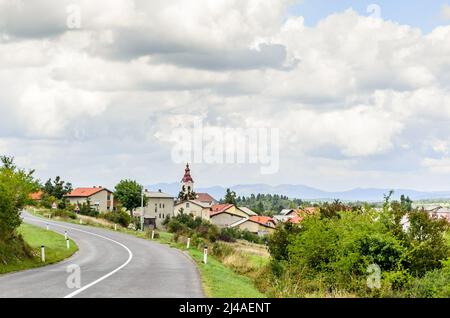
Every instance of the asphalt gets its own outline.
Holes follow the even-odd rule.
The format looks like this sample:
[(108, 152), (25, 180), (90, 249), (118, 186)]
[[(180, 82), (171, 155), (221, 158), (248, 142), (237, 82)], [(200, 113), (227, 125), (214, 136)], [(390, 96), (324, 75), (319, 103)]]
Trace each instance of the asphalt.
[[(204, 297), (198, 270), (192, 260), (181, 251), (159, 243), (104, 229), (62, 222), (52, 221), (36, 217), (24, 212), (22, 215), (24, 222), (45, 228), (49, 223), (49, 229), (62, 234), (67, 231), (70, 238), (75, 241), (80, 249), (72, 257), (56, 264), (9, 274), (0, 275), (0, 297), (21, 298), (152, 298), (200, 298)], [(73, 283), (74, 265), (78, 265), (80, 270), (81, 284), (80, 289), (66, 282)]]

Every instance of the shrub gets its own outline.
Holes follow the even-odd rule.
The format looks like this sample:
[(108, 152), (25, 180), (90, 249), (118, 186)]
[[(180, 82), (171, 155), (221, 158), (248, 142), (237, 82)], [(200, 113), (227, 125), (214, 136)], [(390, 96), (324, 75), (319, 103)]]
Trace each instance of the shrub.
[(77, 214), (71, 211), (65, 210), (56, 209), (58, 210), (53, 210), (51, 213), (52, 217), (56, 216), (57, 217), (68, 218), (73, 219), (77, 219)]
[(109, 221), (114, 223), (119, 224), (123, 227), (127, 228), (131, 222), (131, 217), (129, 214), (122, 210), (118, 210), (116, 211), (108, 212), (101, 215), (103, 218)]
[(234, 242), (241, 237), (241, 233), (239, 229), (235, 228), (222, 228), (218, 236), (218, 239), (222, 241), (229, 242)]
[(413, 284), (411, 292), (409, 296), (415, 297), (426, 298), (450, 298), (450, 259), (443, 262), (443, 266), (441, 269), (428, 272), (424, 277), (416, 279)]

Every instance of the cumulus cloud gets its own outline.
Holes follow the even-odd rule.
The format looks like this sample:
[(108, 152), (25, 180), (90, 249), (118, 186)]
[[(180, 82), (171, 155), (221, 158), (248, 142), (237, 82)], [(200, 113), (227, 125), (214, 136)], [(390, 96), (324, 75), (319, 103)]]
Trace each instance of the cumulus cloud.
[[(32, 2), (0, 0), (0, 146), (2, 151), (17, 153), (18, 159), (30, 166), (41, 167), (45, 177), (65, 170), (78, 182), (86, 181), (83, 171), (111, 183), (119, 176), (134, 176), (151, 179), (142, 182), (170, 181), (177, 176), (170, 161), (171, 133), (174, 129), (191, 125), (193, 120), (200, 118), (211, 129), (258, 127), (279, 128), (281, 136), (280, 173), (268, 181), (278, 183), (303, 183), (302, 178), (317, 186), (331, 178), (336, 181), (344, 175), (356, 181), (367, 175), (367, 182), (381, 183), (382, 178), (418, 181), (404, 177), (406, 172), (428, 170), (430, 180), (448, 167), (450, 104), (450, 26), (441, 26), (426, 35), (418, 28), (361, 16), (351, 9), (327, 16), (314, 27), (305, 25), (303, 17), (285, 15), (291, 1), (249, 0), (189, 1), (181, 0), (159, 1), (49, 1)], [(221, 173), (228, 184), (267, 181), (250, 168), (243, 168), (240, 180), (232, 178), (235, 166), (201, 167), (210, 173)], [(68, 4), (78, 5), (81, 13), (81, 29), (67, 28)], [(144, 167), (156, 162), (160, 170), (155, 175)], [(307, 171), (318, 171), (318, 181)], [(20, 151), (27, 146), (31, 152)], [(98, 162), (106, 162), (107, 169)]]

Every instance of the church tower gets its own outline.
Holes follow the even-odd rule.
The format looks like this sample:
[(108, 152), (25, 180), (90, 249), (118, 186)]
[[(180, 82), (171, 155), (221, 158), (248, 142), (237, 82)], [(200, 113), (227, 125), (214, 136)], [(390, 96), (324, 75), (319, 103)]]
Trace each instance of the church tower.
[(182, 186), (178, 197), (180, 201), (189, 200), (193, 200), (197, 197), (194, 191), (194, 182), (190, 174), (190, 170), (189, 165), (187, 162), (184, 175), (181, 181)]

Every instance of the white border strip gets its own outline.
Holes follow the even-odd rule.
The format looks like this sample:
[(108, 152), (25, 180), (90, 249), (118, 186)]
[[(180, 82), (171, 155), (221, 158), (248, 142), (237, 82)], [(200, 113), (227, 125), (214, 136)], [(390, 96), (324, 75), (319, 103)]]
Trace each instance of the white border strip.
[(123, 244), (119, 242), (104, 236), (90, 232), (79, 229), (73, 227), (61, 225), (53, 222), (43, 221), (33, 216), (30, 218), (27, 216), (25, 216), (24, 219), (28, 218), (32, 221), (35, 221), (39, 223), (46, 223), (50, 224), (64, 228), (73, 230), (81, 232), (102, 238), (117, 244), (124, 248), (128, 252), (129, 256), (126, 262), (112, 271), (87, 285), (63, 297), (66, 298), (71, 298), (77, 295), (102, 281), (111, 276), (122, 269), (129, 264), (133, 257), (133, 254), (129, 248)]

